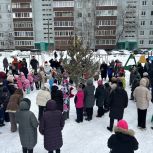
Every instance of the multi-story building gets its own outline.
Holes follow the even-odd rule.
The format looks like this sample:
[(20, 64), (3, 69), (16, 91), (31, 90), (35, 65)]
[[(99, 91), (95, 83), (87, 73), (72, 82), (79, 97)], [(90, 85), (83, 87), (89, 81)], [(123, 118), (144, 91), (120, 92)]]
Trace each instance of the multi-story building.
[(96, 43), (95, 48), (98, 49), (104, 49), (108, 50), (113, 49), (116, 47), (116, 35), (117, 17), (117, 10), (118, 0), (97, 0), (96, 3), (96, 31), (95, 29), (96, 35), (95, 34)]
[(74, 36), (74, 0), (53, 0), (53, 4), (54, 18), (54, 28), (55, 38), (54, 36), (55, 44), (55, 49), (61, 50), (65, 50), (68, 49), (70, 39)]
[(33, 23), (32, 8), (32, 4), (31, 0), (12, 0), (12, 8), (13, 18), (14, 30), (15, 48), (21, 50), (26, 50), (33, 49), (34, 47), (34, 38)]
[(5, 50), (14, 49), (14, 45), (13, 30), (12, 14), (11, 11), (11, 0), (0, 0), (0, 50)]
[(139, 0), (138, 3), (139, 7), (138, 11), (139, 17), (139, 21), (138, 38), (138, 47), (141, 48), (153, 48), (153, 0)]
[(35, 43), (41, 43), (39, 44), (48, 43), (54, 43), (54, 24), (53, 7), (53, 0), (33, 0), (33, 19), (34, 27), (35, 39)]

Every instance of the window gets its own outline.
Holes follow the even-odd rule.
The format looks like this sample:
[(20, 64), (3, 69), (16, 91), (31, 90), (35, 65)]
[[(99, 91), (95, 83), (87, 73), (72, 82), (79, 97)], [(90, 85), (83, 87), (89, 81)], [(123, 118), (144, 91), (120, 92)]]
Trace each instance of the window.
[(4, 37), (4, 33), (0, 33), (0, 37)]
[(73, 27), (74, 26), (74, 22), (72, 21), (55, 21), (54, 24), (55, 27)]
[(153, 11), (151, 11), (151, 15), (153, 16)]
[(149, 44), (153, 44), (153, 40), (149, 40)]
[(142, 5), (147, 5), (147, 2), (146, 1), (142, 1)]
[(78, 18), (81, 18), (82, 17), (82, 13), (78, 13)]
[(146, 11), (142, 11), (141, 14), (143, 16), (145, 16), (146, 15)]
[(152, 35), (153, 35), (153, 30), (150, 30), (149, 34)]
[(115, 45), (116, 41), (115, 39), (97, 39), (96, 42), (97, 45)]
[(144, 35), (144, 31), (140, 31), (140, 35)]
[(144, 40), (140, 40), (139, 44), (140, 42), (140, 44), (144, 44)]
[(74, 7), (74, 1), (53, 1), (53, 6), (54, 8), (61, 7)]
[(150, 21), (150, 25), (153, 25), (153, 21)]
[(141, 21), (141, 25), (145, 25), (145, 21)]

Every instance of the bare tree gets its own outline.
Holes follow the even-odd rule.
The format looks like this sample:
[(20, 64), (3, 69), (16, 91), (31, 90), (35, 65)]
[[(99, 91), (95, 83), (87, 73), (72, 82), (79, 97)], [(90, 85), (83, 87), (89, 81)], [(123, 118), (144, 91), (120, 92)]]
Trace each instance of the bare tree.
[(135, 8), (131, 5), (129, 5), (125, 8), (121, 7), (123, 6), (118, 6), (119, 10), (118, 8), (118, 18), (117, 25), (118, 29), (116, 35), (117, 36), (116, 45), (116, 47), (118, 43), (124, 36), (125, 32), (129, 30), (130, 31), (135, 31), (135, 35), (136, 33), (135, 38), (137, 34), (137, 30), (139, 26), (138, 19), (137, 21), (138, 17), (136, 12), (136, 8)]

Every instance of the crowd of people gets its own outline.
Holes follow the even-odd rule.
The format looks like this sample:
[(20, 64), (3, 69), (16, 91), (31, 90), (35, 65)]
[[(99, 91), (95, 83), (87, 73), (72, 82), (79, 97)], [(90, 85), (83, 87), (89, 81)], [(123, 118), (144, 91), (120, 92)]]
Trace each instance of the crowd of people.
[[(74, 88), (73, 81), (69, 79), (69, 73), (64, 68), (62, 61), (58, 61), (56, 58), (44, 62), (44, 66), (40, 66), (40, 64), (34, 56), (33, 56), (30, 63), (32, 69), (30, 70), (25, 58), (19, 61), (15, 56), (11, 64), (5, 57), (3, 61), (4, 72), (0, 72), (0, 126), (5, 126), (4, 122), (10, 122), (11, 126), (11, 132), (17, 132), (17, 124), (19, 124), (19, 134), (22, 147), (24, 153), (33, 153), (33, 149), (37, 142), (37, 128), (39, 125), (39, 131), (44, 137), (44, 148), (50, 153), (57, 152), (55, 153), (60, 153), (60, 149), (63, 145), (62, 134), (62, 129), (64, 128), (65, 120), (69, 119), (70, 103), (70, 98), (74, 97), (74, 101), (76, 109), (76, 123), (82, 123), (84, 120), (84, 115), (86, 121), (91, 121), (93, 118), (93, 108), (96, 102), (98, 108), (96, 117), (101, 118), (105, 113), (109, 112), (110, 124), (107, 128), (112, 133), (114, 125), (114, 120), (118, 120), (118, 123), (114, 130), (115, 132), (108, 140), (108, 146), (111, 150), (111, 153), (120, 153), (127, 149), (127, 153), (132, 153), (138, 149), (138, 144), (133, 131), (128, 129), (128, 124), (124, 119), (124, 109), (128, 107), (128, 95), (126, 91), (126, 83), (125, 76), (126, 74), (124, 68), (119, 60), (113, 61), (108, 65), (104, 62), (101, 64), (100, 69), (101, 78), (99, 80), (99, 73), (96, 72), (92, 78), (87, 79), (85, 84), (82, 82), (78, 85), (76, 95), (72, 92)], [(147, 109), (151, 100), (151, 94), (150, 89), (153, 89), (153, 65), (147, 58), (147, 62), (144, 67), (139, 62), (138, 65), (133, 65), (130, 70), (130, 78), (129, 82), (131, 87), (131, 99), (136, 103), (138, 115), (138, 128), (142, 130), (146, 130), (146, 121)], [(25, 97), (26, 94), (30, 94), (34, 89), (39, 90), (36, 97), (36, 103), (38, 106), (38, 117), (35, 116), (33, 112), (30, 111), (31, 104), (31, 100)], [(97, 81), (97, 88), (94, 84), (93, 78)], [(107, 77), (110, 78), (108, 82), (106, 81)]]

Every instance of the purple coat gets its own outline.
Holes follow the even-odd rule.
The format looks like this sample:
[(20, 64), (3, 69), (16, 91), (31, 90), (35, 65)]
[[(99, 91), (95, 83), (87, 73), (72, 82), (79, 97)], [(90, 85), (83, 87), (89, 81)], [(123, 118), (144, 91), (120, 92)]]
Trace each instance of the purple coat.
[(49, 100), (46, 105), (46, 112), (44, 112), (43, 116), (40, 122), (39, 130), (42, 135), (44, 135), (44, 147), (47, 151), (51, 151), (56, 150), (61, 148), (63, 144), (62, 136), (62, 132), (61, 132), (64, 126), (64, 119), (61, 111), (56, 110), (56, 102), (53, 100)]

